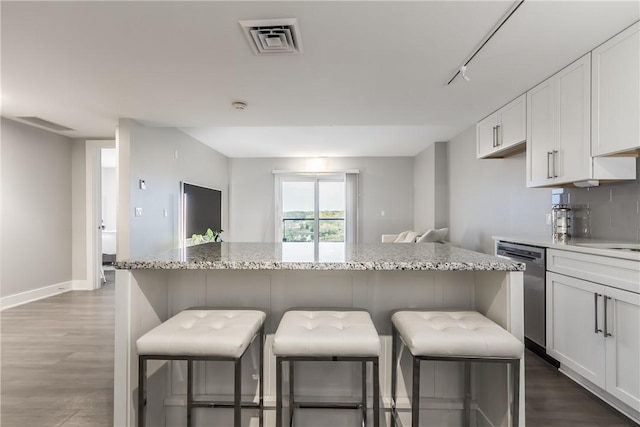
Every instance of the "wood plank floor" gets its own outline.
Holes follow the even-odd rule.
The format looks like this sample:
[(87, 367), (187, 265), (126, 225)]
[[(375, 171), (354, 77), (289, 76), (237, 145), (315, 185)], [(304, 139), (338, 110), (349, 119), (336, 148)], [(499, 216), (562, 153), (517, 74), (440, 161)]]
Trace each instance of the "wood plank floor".
[[(112, 272), (106, 272), (111, 282), (96, 292), (71, 292), (3, 311), (0, 318), (1, 348), (0, 387), (0, 426), (6, 427), (112, 427), (113, 404), (114, 286), (112, 282)], [(638, 426), (608, 406), (531, 353), (526, 354), (526, 420), (529, 427), (600, 426)]]
[(113, 426), (113, 362), (114, 340), (114, 296), (113, 272), (109, 272), (110, 283), (95, 292), (73, 291), (3, 311), (0, 318), (1, 349), (0, 386), (0, 426), (5, 427), (102, 427)]

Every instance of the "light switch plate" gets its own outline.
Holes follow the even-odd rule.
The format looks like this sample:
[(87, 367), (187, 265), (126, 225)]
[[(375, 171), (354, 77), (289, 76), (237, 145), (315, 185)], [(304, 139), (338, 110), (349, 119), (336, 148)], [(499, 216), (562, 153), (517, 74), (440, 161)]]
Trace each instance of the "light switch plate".
[(141, 190), (145, 190), (146, 188), (146, 184), (145, 180), (140, 179), (139, 182), (139, 187)]
[(142, 215), (142, 208), (135, 208), (135, 216), (137, 217), (141, 217)]

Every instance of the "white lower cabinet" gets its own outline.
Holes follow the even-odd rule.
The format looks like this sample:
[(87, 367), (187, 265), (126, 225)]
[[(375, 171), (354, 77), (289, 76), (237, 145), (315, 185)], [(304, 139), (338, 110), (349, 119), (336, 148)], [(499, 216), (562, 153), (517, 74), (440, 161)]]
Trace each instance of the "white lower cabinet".
[(566, 276), (547, 272), (547, 353), (557, 360), (601, 388), (605, 388), (605, 360), (606, 344), (602, 330), (603, 324), (603, 300), (604, 286)]
[[(565, 367), (573, 371), (631, 408), (640, 414), (640, 294), (623, 290), (602, 284), (553, 272), (553, 268), (563, 269), (562, 265), (554, 265), (551, 255), (546, 278), (547, 326), (547, 352)], [(572, 257), (564, 255), (557, 259), (566, 260)], [(585, 255), (576, 253), (576, 261)], [(560, 251), (566, 255), (570, 252)], [(549, 249), (550, 253), (557, 252)]]
[(605, 295), (608, 300), (608, 306), (611, 313), (610, 321), (607, 325), (607, 333), (611, 335), (606, 337), (606, 390), (620, 400), (640, 411), (640, 295), (607, 287)]

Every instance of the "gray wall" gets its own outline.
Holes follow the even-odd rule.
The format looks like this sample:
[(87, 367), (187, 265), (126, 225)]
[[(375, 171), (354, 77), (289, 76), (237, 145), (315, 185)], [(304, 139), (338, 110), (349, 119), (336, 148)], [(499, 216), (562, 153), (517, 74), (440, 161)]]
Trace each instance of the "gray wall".
[(2, 221), (2, 263), (0, 295), (4, 297), (72, 280), (72, 139), (2, 118), (2, 168)]
[(551, 189), (526, 188), (526, 166), (524, 154), (505, 159), (476, 159), (475, 124), (449, 142), (449, 179), (450, 193), (449, 197), (450, 227), (449, 237), (452, 243), (462, 247), (491, 254), (494, 250), (492, 235), (513, 236), (543, 236), (550, 235), (552, 229), (546, 223), (546, 216), (551, 210)]
[[(120, 178), (128, 179), (129, 185), (128, 210), (125, 218), (118, 216), (118, 239), (129, 239), (129, 255), (132, 257), (150, 254), (179, 246), (179, 237), (180, 182), (184, 181), (189, 183), (222, 190), (223, 194), (223, 229), (227, 230), (228, 218), (227, 212), (228, 202), (228, 158), (175, 128), (158, 128), (148, 127), (129, 119), (120, 119), (118, 144), (129, 144), (129, 170), (127, 175), (126, 168), (120, 168)], [(128, 233), (121, 233), (121, 219), (129, 224)], [(139, 179), (146, 180), (146, 190), (139, 189)], [(134, 217), (135, 207), (142, 208), (142, 216)], [(167, 217), (162, 216), (166, 208)]]
[(414, 157), (414, 191), (415, 195), (414, 208), (414, 230), (421, 232), (429, 231), (429, 229), (447, 227), (449, 222), (448, 209), (449, 205), (448, 164), (448, 146), (446, 142), (435, 142)]
[[(588, 212), (587, 228), (592, 238), (614, 241), (631, 242), (640, 242), (640, 179), (632, 181), (604, 184), (598, 187), (586, 188), (569, 188), (554, 192), (557, 196), (552, 197), (552, 204), (562, 203), (571, 205), (579, 218), (584, 216)], [(636, 159), (637, 171), (636, 177), (640, 176), (640, 158)], [(571, 232), (578, 237), (582, 237), (579, 228)], [(579, 224), (578, 220), (573, 223)]]
[[(409, 157), (381, 158), (375, 157), (334, 158), (328, 159), (328, 170), (359, 169), (359, 242), (379, 242), (382, 234), (392, 234), (413, 228), (413, 158)], [(241, 241), (259, 241), (268, 242), (274, 240), (274, 223), (275, 219), (273, 170), (304, 170), (304, 158), (235, 158), (230, 160), (230, 233), (226, 240)], [(383, 210), (385, 215), (380, 215)]]

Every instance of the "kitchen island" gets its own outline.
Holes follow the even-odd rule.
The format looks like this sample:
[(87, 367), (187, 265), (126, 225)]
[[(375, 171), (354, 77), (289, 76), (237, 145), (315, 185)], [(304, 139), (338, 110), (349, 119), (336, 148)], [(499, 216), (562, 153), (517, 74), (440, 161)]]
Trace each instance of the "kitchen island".
[[(382, 341), (383, 351), (380, 362), (381, 404), (387, 425), (390, 389), (390, 312), (399, 308), (458, 309), (476, 309), (508, 330), (519, 339), (523, 339), (522, 264), (440, 243), (403, 244), (277, 243), (210, 243), (117, 262), (116, 283), (116, 329), (114, 426), (135, 426), (137, 379), (136, 340), (146, 332), (180, 311), (194, 306), (259, 308), (267, 313), (265, 353), (265, 426), (274, 426), (275, 380), (275, 359), (271, 352), (271, 339), (284, 312), (295, 307), (362, 307), (370, 312)], [(423, 366), (422, 420), (429, 425), (459, 425), (462, 417), (463, 385), (462, 368), (455, 363), (429, 362)], [(186, 367), (181, 362), (159, 363), (149, 366), (148, 425), (185, 425)], [(317, 398), (354, 398), (359, 393), (360, 369), (346, 362), (328, 365), (317, 362), (302, 368), (296, 382), (297, 394)], [(491, 364), (474, 366), (474, 411), (479, 424), (509, 425), (507, 369)], [(231, 396), (231, 370), (221, 362), (206, 362), (197, 365), (196, 396)], [(296, 425), (313, 427), (357, 425), (358, 411), (324, 411), (304, 410), (297, 415)], [(251, 400), (256, 392), (257, 352), (253, 348), (244, 365), (243, 390), (252, 392), (244, 397)], [(409, 403), (405, 385), (411, 379), (409, 359), (401, 356), (398, 406), (402, 415), (408, 414)], [(195, 413), (195, 426), (218, 422), (228, 426), (232, 411), (199, 409)], [(520, 423), (524, 425), (524, 364), (521, 364)], [(244, 413), (245, 421), (252, 417), (250, 425), (257, 425), (256, 413)]]

